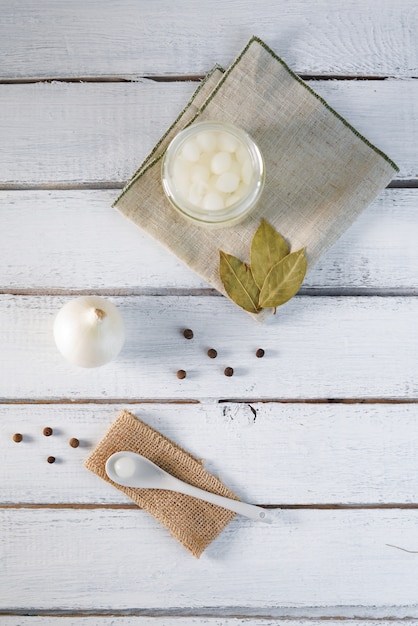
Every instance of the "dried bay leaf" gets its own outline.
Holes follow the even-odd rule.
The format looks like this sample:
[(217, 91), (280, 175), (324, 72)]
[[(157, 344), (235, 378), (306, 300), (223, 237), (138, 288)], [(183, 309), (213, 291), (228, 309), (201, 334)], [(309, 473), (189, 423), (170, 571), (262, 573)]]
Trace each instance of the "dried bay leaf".
[(276, 264), (289, 254), (289, 247), (284, 239), (272, 226), (262, 219), (260, 225), (253, 237), (251, 245), (251, 268), (254, 279), (259, 288), (261, 289), (268, 274), (272, 268)]
[(258, 314), (262, 308), (276, 308), (291, 299), (298, 291), (306, 274), (307, 264), (304, 248), (290, 254), (287, 242), (272, 226), (262, 219), (251, 243), (251, 264), (247, 265), (239, 259), (220, 250), (220, 276), (226, 292), (233, 301), (248, 312)]
[(258, 313), (260, 309), (258, 303), (260, 291), (255, 281), (251, 270), (249, 266), (237, 258), (220, 250), (220, 275), (222, 282), (229, 297), (242, 308), (251, 313)]
[(259, 306), (263, 308), (275, 308), (283, 304), (292, 298), (296, 294), (300, 287), (306, 274), (307, 264), (306, 258), (304, 254), (305, 249), (303, 248), (288, 255), (275, 265), (271, 269), (266, 278), (260, 292), (259, 301)]

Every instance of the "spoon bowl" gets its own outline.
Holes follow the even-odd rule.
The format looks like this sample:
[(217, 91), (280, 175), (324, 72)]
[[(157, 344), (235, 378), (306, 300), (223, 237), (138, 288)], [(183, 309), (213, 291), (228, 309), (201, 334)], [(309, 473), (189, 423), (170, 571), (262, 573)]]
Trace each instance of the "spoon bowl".
[(129, 487), (148, 488), (154, 489), (165, 488), (161, 485), (167, 484), (171, 475), (166, 472), (147, 458), (139, 454), (128, 451), (124, 451), (115, 453), (109, 457), (106, 463), (106, 473), (113, 481), (123, 486)]
[(265, 509), (203, 490), (178, 479), (164, 470), (144, 456), (128, 451), (122, 451), (113, 454), (107, 459), (105, 467), (106, 473), (113, 482), (122, 486), (149, 489), (160, 489), (179, 492), (225, 508), (255, 520), (270, 523), (272, 518)]

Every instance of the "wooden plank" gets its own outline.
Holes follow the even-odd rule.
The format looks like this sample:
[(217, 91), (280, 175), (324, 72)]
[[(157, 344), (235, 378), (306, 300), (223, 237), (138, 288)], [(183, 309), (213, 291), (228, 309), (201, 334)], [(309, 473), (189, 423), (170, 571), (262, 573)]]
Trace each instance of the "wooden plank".
[[(103, 436), (122, 408), (126, 408), (199, 458), (204, 458), (206, 468), (219, 477), (244, 500), (259, 504), (282, 505), (341, 505), (418, 504), (417, 484), (418, 462), (415, 443), (418, 437), (417, 405), (369, 404), (327, 404), (230, 403), (220, 404), (212, 403), (199, 405), (142, 404), (126, 405), (0, 405), (0, 453), (2, 460), (2, 478), (0, 500), (1, 504), (84, 504), (111, 505), (132, 503), (129, 499), (85, 469), (82, 463)], [(72, 449), (68, 443), (73, 436), (80, 440), (80, 448)], [(17, 445), (11, 438), (15, 432), (23, 433), (23, 441)], [(52, 426), (54, 433), (49, 437), (42, 436), (44, 426)], [(53, 467), (45, 461), (50, 454), (57, 458)]]
[(101, 610), (148, 609), (173, 610), (188, 607), (189, 613), (199, 608), (220, 612), (225, 608), (241, 615), (250, 610), (270, 617), (277, 608), (290, 607), (304, 608), (338, 606), (386, 607), (386, 616), (396, 615), (397, 607), (411, 614), (417, 613), (416, 581), (418, 574), (418, 557), (390, 546), (417, 550), (418, 510), (290, 510), (273, 512), (274, 522), (269, 526), (236, 517), (199, 559), (195, 559), (155, 520), (143, 511), (133, 510), (2, 509), (0, 513), (2, 562), (0, 604), (2, 610), (47, 610), (52, 613), (58, 610)]
[(41, 5), (26, 0), (18, 4), (4, 3), (0, 26), (0, 53), (8, 61), (2, 65), (1, 78), (107, 76), (130, 77), (151, 74), (199, 74), (207, 72), (215, 62), (228, 65), (254, 33), (261, 37), (301, 73), (328, 74), (417, 76), (416, 33), (418, 29), (415, 0), (402, 0), (395, 5), (387, 2), (361, 8), (356, 0), (348, 0), (341, 6), (321, 0), (314, 3), (303, 0), (277, 4), (274, 0), (259, 0), (256, 8), (250, 3), (231, 0), (226, 3), (221, 0), (206, 1), (193, 10), (187, 0), (177, 1), (174, 12), (170, 0), (146, 4), (128, 0), (103, 1), (93, 0), (77, 0), (68, 6), (56, 0), (44, 0)]
[[(418, 300), (413, 297), (296, 297), (284, 306), (265, 324), (260, 324), (224, 297), (197, 297), (189, 296), (112, 298), (126, 320), (127, 344), (116, 361), (101, 368), (86, 370), (68, 365), (55, 348), (52, 333), (54, 316), (68, 298), (1, 296), (0, 301), (0, 329), (1, 361), (0, 399), (4, 400), (23, 399), (29, 400), (86, 399), (185, 399), (344, 398), (418, 398), (418, 326)], [(185, 340), (182, 333), (183, 328), (192, 328), (196, 335), (192, 341)], [(206, 350), (215, 347), (220, 355), (214, 360), (207, 358)], [(175, 373), (181, 368), (188, 372), (187, 378), (179, 382)], [(230, 378), (223, 375), (225, 366), (232, 366), (236, 373)], [(254, 357), (258, 347), (267, 350), (264, 359)]]
[[(51, 191), (0, 191), (0, 248), (7, 262), (0, 273), (0, 290), (4, 292), (39, 291), (100, 291), (104, 289), (115, 294), (148, 294), (179, 290), (206, 289), (209, 285), (164, 248), (110, 207), (117, 194), (117, 190), (83, 190)], [(388, 291), (416, 294), (416, 268), (418, 264), (418, 228), (417, 191), (412, 189), (386, 189), (372, 204), (306, 278), (302, 292), (316, 290), (353, 291), (371, 293)]]
[[(0, 159), (1, 184), (19, 186), (74, 184), (79, 185), (121, 184), (131, 176), (186, 103), (196, 87), (196, 83), (173, 82), (164, 84), (146, 81), (139, 83), (108, 83), (92, 84), (68, 83), (0, 85), (0, 133), (3, 138)], [(323, 97), (360, 132), (392, 158), (400, 168), (399, 179), (415, 178), (417, 174), (418, 119), (415, 104), (418, 98), (418, 80), (362, 81), (312, 81), (312, 86)]]
[(78, 183), (121, 182), (129, 178), (179, 113), (198, 85), (190, 82), (163, 84), (146, 81), (141, 83), (123, 84), (90, 84), (46, 83), (11, 85), (0, 85), (0, 104), (3, 114), (0, 120), (0, 132), (4, 139), (4, 153), (0, 156), (1, 182), (23, 183), (27, 185), (66, 182)]

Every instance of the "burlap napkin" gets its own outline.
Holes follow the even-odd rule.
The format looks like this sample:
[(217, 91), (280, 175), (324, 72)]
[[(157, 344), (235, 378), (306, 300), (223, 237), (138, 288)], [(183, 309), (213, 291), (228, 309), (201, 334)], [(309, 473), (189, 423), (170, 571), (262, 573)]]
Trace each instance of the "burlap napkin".
[(208, 491), (234, 499), (239, 499), (223, 483), (205, 470), (202, 462), (126, 410), (123, 409), (102, 440), (85, 462), (85, 467), (126, 494), (140, 507), (146, 510), (169, 529), (171, 534), (179, 541), (197, 558), (233, 518), (236, 514), (221, 507), (181, 494), (164, 490), (128, 488), (115, 484), (108, 477), (105, 471), (105, 463), (113, 453), (126, 450), (139, 453), (148, 458), (165, 470), (184, 481)]
[[(288, 67), (264, 42), (254, 36), (226, 72), (217, 66), (199, 87), (186, 107), (141, 166), (114, 204), (117, 209), (167, 247), (215, 288), (225, 294), (219, 275), (219, 248), (249, 263), (250, 240), (263, 217), (289, 241), (292, 251), (305, 246), (310, 270), (324, 252), (328, 250), (393, 177), (398, 168), (388, 157), (361, 135)], [(266, 183), (260, 203), (246, 220), (230, 228), (211, 230), (189, 223), (173, 209), (164, 194), (161, 182), (161, 158), (170, 140), (183, 128), (194, 121), (219, 120), (240, 126), (249, 133), (260, 147), (266, 163)]]

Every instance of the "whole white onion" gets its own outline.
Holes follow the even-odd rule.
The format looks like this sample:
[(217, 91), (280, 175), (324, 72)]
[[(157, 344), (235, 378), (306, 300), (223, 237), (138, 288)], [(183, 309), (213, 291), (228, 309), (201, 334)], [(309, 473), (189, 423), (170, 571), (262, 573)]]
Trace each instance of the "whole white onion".
[(118, 355), (124, 344), (125, 335), (123, 318), (113, 303), (101, 297), (95, 296), (83, 296), (70, 301), (62, 307), (55, 318), (53, 332), (57, 348), (68, 361), (77, 366), (89, 368), (101, 366), (111, 361)]

